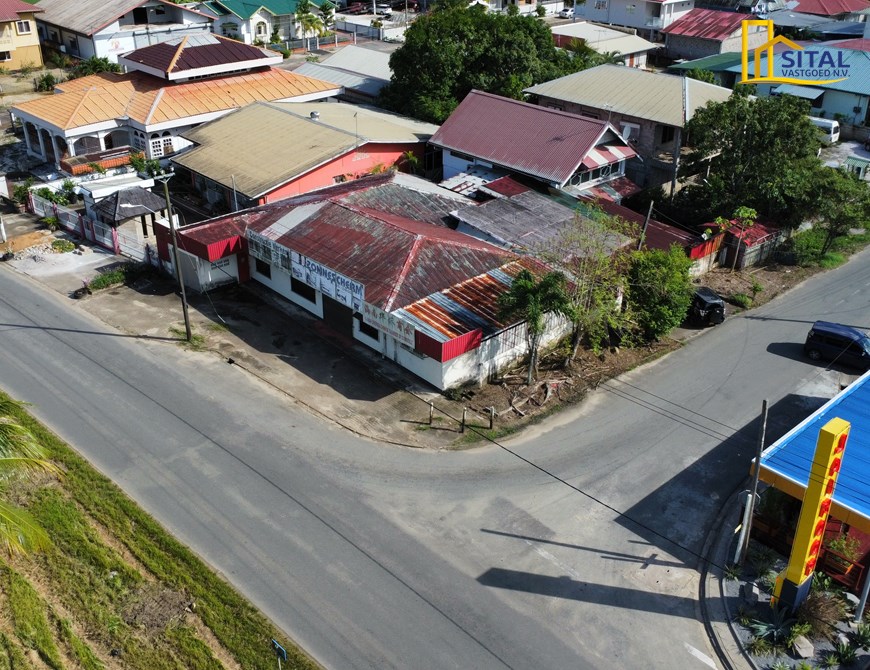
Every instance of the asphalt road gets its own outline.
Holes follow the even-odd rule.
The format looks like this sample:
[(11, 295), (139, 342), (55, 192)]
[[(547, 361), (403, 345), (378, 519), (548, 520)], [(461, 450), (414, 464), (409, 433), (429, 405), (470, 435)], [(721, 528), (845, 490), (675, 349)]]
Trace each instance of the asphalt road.
[(328, 668), (711, 668), (711, 652), (698, 617), (698, 556), (722, 504), (744, 480), (756, 437), (756, 419), (763, 397), (772, 403), (770, 434), (781, 433), (834, 392), (838, 374), (804, 360), (799, 349), (811, 322), (819, 318), (870, 328), (870, 256), (865, 252), (844, 267), (812, 280), (760, 309), (717, 326), (666, 359), (604, 385), (582, 405), (510, 444), (457, 453), (404, 450), (355, 439), (314, 419), (288, 401), (207, 354), (187, 353), (165, 340), (124, 337), (92, 319), (73, 304), (5, 268), (0, 268), (0, 385), (15, 397), (34, 403), (35, 413), (224, 575)]

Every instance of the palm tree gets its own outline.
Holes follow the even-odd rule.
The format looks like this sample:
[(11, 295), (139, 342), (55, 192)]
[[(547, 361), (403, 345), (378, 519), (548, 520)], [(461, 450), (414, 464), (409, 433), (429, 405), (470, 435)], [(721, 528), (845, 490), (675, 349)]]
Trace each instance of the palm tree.
[[(17, 475), (32, 476), (40, 472), (60, 473), (60, 469), (46, 458), (46, 452), (28, 429), (7, 416), (15, 409), (20, 408), (20, 403), (7, 399), (0, 398), (0, 478), (9, 479)], [(45, 531), (28, 512), (4, 500), (0, 500), (0, 543), (6, 550), (8, 554), (25, 553), (45, 548), (51, 543)]]
[(566, 277), (560, 272), (549, 272), (538, 281), (530, 271), (522, 269), (514, 279), (509, 291), (500, 296), (498, 302), (498, 318), (502, 321), (517, 319), (524, 320), (528, 326), (526, 335), (530, 358), (526, 385), (531, 385), (537, 375), (538, 349), (545, 327), (545, 314), (554, 313), (571, 318), (572, 306), (566, 290)]
[(296, 10), (295, 16), (301, 30), (303, 40), (307, 40), (309, 33), (313, 33), (317, 34), (322, 28), (321, 19), (312, 12), (312, 5), (310, 0), (299, 0)]

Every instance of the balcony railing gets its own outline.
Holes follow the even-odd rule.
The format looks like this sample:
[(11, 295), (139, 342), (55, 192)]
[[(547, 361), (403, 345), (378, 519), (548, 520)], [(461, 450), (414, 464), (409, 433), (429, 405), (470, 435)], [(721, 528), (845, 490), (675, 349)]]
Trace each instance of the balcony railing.
[(131, 153), (140, 153), (128, 145), (114, 149), (67, 157), (60, 161), (61, 169), (72, 175), (79, 175), (88, 174), (96, 171), (93, 165), (97, 165), (106, 170), (130, 164)]

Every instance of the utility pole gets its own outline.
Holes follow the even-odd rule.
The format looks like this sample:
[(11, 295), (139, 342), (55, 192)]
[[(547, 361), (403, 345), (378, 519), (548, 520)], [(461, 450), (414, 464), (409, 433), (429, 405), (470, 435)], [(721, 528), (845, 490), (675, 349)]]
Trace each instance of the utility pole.
[(164, 193), (167, 209), (176, 275), (181, 294), (182, 306), (187, 342), (192, 342), (192, 334), (190, 322), (185, 288), (179, 254), (174, 219), (168, 186), (169, 179), (174, 175), (170, 172), (154, 177), (163, 183)]
[(638, 244), (637, 250), (639, 251), (642, 249), (645, 239), (646, 233), (653, 209), (654, 201), (651, 201), (649, 205), (648, 213), (647, 213), (642, 230)]

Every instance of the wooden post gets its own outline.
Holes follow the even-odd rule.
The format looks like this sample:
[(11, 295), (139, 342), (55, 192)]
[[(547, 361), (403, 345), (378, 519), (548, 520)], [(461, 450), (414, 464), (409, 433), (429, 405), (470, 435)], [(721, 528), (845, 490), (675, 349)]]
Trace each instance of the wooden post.
[(431, 426), (433, 422), (434, 409), (434, 405), (431, 401), (429, 404), (429, 426)]
[(489, 429), (492, 430), (494, 425), (494, 421), (495, 411), (494, 405), (489, 408)]
[(462, 413), (462, 417), (461, 421), (460, 432), (463, 433), (465, 432), (466, 420), (467, 408), (464, 407)]

